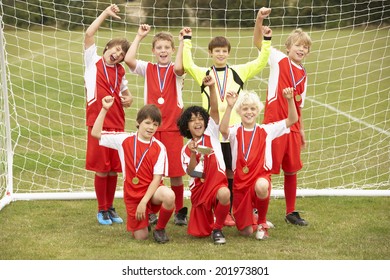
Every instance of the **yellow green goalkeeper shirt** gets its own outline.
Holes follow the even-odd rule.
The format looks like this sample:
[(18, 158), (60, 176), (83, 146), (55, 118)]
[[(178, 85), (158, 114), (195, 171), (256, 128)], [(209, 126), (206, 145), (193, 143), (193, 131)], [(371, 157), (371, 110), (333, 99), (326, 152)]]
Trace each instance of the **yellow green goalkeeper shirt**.
[[(239, 92), (241, 86), (234, 78), (232, 69), (234, 70), (244, 84), (248, 80), (253, 77), (266, 67), (270, 53), (271, 42), (270, 38), (265, 38), (262, 43), (262, 47), (257, 58), (244, 64), (228, 66), (225, 69), (200, 67), (195, 64), (192, 58), (192, 44), (191, 39), (184, 39), (183, 62), (184, 70), (192, 76), (201, 87), (203, 79), (208, 71), (211, 76), (213, 77), (216, 82), (217, 96), (219, 94), (218, 103), (219, 116), (221, 120), (227, 108), (227, 103), (224, 97), (226, 92), (231, 90), (232, 91)], [(209, 102), (208, 98), (209, 94), (209, 89), (205, 88), (206, 94), (202, 94), (202, 105), (205, 109), (209, 109)], [(233, 109), (229, 124), (232, 125), (240, 122), (241, 120), (238, 114)]]

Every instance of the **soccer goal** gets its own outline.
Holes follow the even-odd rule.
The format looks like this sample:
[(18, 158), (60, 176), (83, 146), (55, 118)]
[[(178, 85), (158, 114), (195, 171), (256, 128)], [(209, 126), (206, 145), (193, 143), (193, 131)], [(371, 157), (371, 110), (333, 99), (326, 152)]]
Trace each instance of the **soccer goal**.
[[(252, 42), (254, 22), (258, 9), (264, 5), (272, 8), (271, 16), (264, 23), (273, 29), (272, 45), (284, 51), (284, 41), (291, 30), (299, 27), (308, 32), (313, 40), (312, 50), (304, 63), (308, 76), (308, 92), (303, 115), (307, 145), (302, 155), (304, 166), (298, 176), (298, 196), (322, 195), (333, 196), (341, 195), (364, 196), (390, 195), (390, 75), (390, 52), (389, 48), (390, 28), (390, 1), (286, 1), (258, 1), (254, 0), (228, 1), (158, 1), (116, 1), (121, 10), (121, 20), (109, 19), (97, 34), (97, 45), (101, 53), (107, 41), (114, 37), (125, 37), (132, 41), (141, 22), (152, 25), (152, 32), (141, 44), (139, 57), (153, 62), (151, 51), (151, 37), (157, 31), (170, 31), (176, 38), (183, 25), (193, 28), (193, 57), (198, 65), (209, 66), (211, 62), (207, 50), (208, 40), (217, 35), (227, 36), (232, 46), (228, 64), (244, 63), (255, 58), (258, 53)], [(111, 1), (30, 0), (26, 1), (1, 1), (0, 58), (1, 82), (0, 103), (0, 209), (11, 201), (35, 199), (94, 199), (93, 174), (85, 169), (86, 128), (85, 123), (85, 97), (83, 75), (83, 33), (89, 25)], [(143, 104), (143, 80), (128, 72), (129, 87), (134, 97), (133, 107), (126, 109), (126, 130), (135, 131), (135, 113)], [(200, 90), (190, 77), (186, 77), (184, 91), (185, 105), (200, 104)], [(244, 88), (255, 90), (264, 102), (268, 73), (268, 68), (248, 82)], [(273, 196), (283, 196), (283, 176), (273, 176)], [(121, 184), (116, 195), (122, 196)]]

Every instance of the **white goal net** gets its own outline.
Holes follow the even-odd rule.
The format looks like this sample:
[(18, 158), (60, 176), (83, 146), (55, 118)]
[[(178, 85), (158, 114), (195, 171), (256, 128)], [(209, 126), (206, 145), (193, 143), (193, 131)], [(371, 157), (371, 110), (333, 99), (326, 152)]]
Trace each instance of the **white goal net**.
[[(110, 38), (125, 37), (132, 42), (140, 22), (152, 25), (152, 32), (141, 43), (138, 57), (152, 62), (151, 39), (156, 31), (169, 31), (177, 38), (179, 30), (185, 25), (193, 28), (193, 54), (195, 62), (201, 66), (212, 66), (207, 51), (208, 40), (217, 35), (226, 36), (233, 45), (228, 64), (244, 63), (255, 58), (258, 53), (252, 42), (254, 22), (258, 9), (263, 6), (272, 8), (271, 16), (263, 22), (273, 29), (272, 45), (282, 50), (287, 36), (293, 29), (299, 27), (308, 32), (313, 41), (311, 52), (304, 62), (308, 77), (308, 95), (303, 113), (307, 146), (302, 155), (304, 166), (298, 176), (298, 195), (390, 195), (390, 74), (390, 52), (389, 48), (390, 28), (390, 1), (288, 1), (257, 1), (253, 0), (229, 1), (200, 0), (150, 1), (116, 1), (121, 10), (121, 20), (110, 19), (98, 30), (96, 43), (100, 52)], [(3, 0), (0, 4), (1, 21), (0, 160), (0, 209), (11, 200), (25, 199), (94, 198), (93, 174), (85, 170), (86, 127), (85, 122), (85, 96), (83, 76), (83, 38), (85, 29), (111, 1), (31, 0), (27, 1)], [(143, 104), (143, 80), (128, 72), (129, 88), (135, 98), (132, 108), (126, 109), (126, 130), (135, 131), (135, 114)], [(187, 75), (184, 91), (185, 105), (201, 103), (200, 90), (191, 77)], [(248, 82), (244, 88), (256, 90), (264, 101), (268, 73), (268, 68)], [(273, 176), (273, 195), (281, 194), (282, 176)], [(118, 185), (118, 196), (122, 190)]]

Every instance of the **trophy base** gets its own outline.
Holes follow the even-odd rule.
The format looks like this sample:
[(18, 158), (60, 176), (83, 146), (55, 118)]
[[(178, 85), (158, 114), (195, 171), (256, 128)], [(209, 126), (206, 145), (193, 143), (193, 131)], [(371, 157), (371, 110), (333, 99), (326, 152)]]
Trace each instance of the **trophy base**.
[(203, 172), (197, 171), (195, 171), (195, 170), (191, 172), (190, 176), (193, 177), (203, 178), (204, 176)]

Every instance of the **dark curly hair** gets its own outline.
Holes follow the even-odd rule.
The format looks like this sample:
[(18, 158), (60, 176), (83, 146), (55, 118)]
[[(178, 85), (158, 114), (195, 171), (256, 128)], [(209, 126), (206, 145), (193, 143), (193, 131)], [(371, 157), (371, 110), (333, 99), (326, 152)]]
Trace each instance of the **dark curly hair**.
[(208, 113), (203, 107), (199, 106), (191, 106), (186, 109), (183, 112), (177, 122), (177, 125), (179, 129), (181, 135), (189, 139), (192, 139), (192, 136), (189, 130), (188, 125), (188, 124), (191, 119), (193, 115), (197, 116), (199, 115), (203, 117), (205, 124), (205, 129), (207, 128), (209, 120), (209, 115)]

